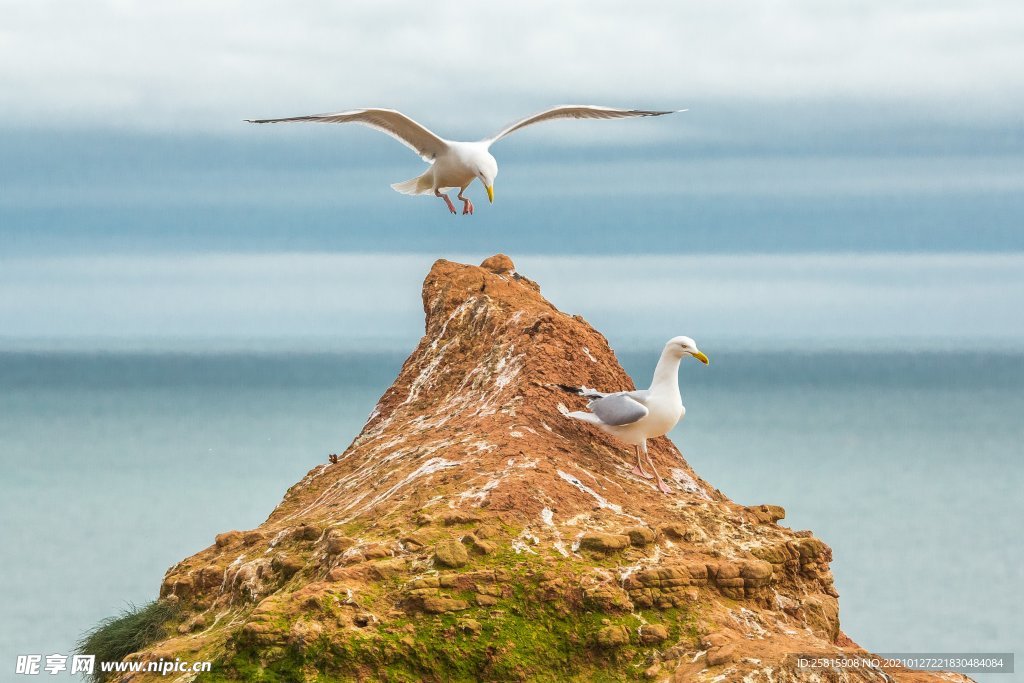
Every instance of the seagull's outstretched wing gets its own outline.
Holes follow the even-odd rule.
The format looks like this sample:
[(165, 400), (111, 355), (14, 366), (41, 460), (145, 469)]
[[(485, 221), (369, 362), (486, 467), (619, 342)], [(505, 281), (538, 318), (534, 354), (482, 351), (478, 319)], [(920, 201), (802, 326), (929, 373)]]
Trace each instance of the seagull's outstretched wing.
[(640, 399), (641, 392), (624, 392), (609, 395), (591, 401), (589, 407), (593, 414), (597, 416), (603, 424), (611, 426), (622, 426), (632, 424), (647, 416), (650, 412)]
[(538, 123), (551, 120), (570, 118), (575, 119), (614, 119), (665, 115), (686, 110), (662, 111), (617, 109), (606, 107), (590, 105), (560, 105), (533, 115), (514, 123), (490, 138), (486, 141), (489, 145), (522, 128)]
[(432, 161), (444, 150), (448, 147), (448, 143), (428, 129), (400, 112), (395, 110), (374, 108), (285, 118), (257, 120), (245, 120), (251, 123), (310, 122), (331, 123), (357, 123), (376, 129), (393, 137), (417, 153), (426, 161)]

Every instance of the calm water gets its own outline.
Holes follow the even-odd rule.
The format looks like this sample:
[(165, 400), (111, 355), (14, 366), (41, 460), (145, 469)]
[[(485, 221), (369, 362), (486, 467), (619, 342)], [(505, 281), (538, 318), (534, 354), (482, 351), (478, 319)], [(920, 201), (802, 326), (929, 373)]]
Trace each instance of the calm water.
[[(1024, 644), (1024, 629), (1017, 613), (1024, 561), (1018, 525), (1023, 517), (1024, 353), (814, 352), (761, 353), (717, 350), (708, 369), (695, 364), (682, 370), (687, 421), (673, 436), (697, 471), (738, 502), (782, 504), (793, 528), (809, 528), (833, 546), (844, 629), (864, 646), (879, 651), (1012, 651)], [(15, 653), (67, 653), (80, 632), (124, 606), (153, 599), (165, 569), (211, 543), (216, 532), (253, 527), (263, 521), (287, 488), (329, 453), (343, 451), (402, 364), (400, 354), (217, 353), (0, 353), (0, 507), (4, 564), (0, 592), (0, 667), (13, 667)], [(622, 358), (628, 370), (645, 383), (655, 359), (629, 353)]]

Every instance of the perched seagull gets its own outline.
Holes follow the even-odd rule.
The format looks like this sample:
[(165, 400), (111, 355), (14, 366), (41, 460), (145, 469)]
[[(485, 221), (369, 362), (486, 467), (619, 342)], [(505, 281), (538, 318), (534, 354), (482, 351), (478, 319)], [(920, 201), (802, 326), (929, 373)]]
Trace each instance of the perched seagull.
[(474, 142), (453, 141), (444, 139), (400, 112), (389, 109), (359, 109), (341, 112), (275, 119), (245, 120), (251, 123), (306, 122), (335, 123), (360, 123), (390, 135), (414, 151), (431, 166), (421, 176), (390, 186), (400, 193), (411, 195), (431, 194), (444, 200), (451, 213), (456, 214), (456, 209), (446, 192), (459, 189), (458, 197), (463, 203), (463, 215), (473, 213), (474, 205), (463, 193), (474, 180), (479, 179), (486, 189), (489, 201), (493, 203), (494, 192), (493, 186), (498, 170), (496, 159), (488, 152), (491, 145), (513, 132), (534, 124), (555, 119), (612, 119), (666, 115), (674, 111), (629, 110), (587, 105), (561, 105), (523, 119), (507, 127), (492, 137)]
[(582, 411), (568, 412), (567, 416), (599, 427), (606, 432), (634, 446), (636, 462), (633, 473), (648, 479), (653, 478), (643, 468), (639, 455), (642, 450), (662, 493), (673, 493), (658, 474), (648, 452), (646, 440), (665, 435), (683, 418), (685, 411), (681, 398), (678, 381), (679, 363), (684, 356), (692, 356), (707, 366), (709, 361), (706, 355), (698, 349), (693, 339), (685, 336), (679, 336), (670, 340), (665, 346), (655, 370), (650, 389), (605, 393), (584, 387), (557, 385), (564, 390), (588, 398), (590, 412)]

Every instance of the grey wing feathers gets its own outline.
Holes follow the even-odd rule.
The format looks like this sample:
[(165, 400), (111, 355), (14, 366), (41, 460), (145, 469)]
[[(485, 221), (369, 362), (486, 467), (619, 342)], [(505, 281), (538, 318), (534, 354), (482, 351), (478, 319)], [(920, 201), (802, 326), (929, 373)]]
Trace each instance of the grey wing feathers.
[(591, 105), (560, 105), (525, 118), (507, 127), (486, 141), (492, 144), (515, 131), (536, 123), (550, 120), (570, 118), (577, 119), (612, 119), (654, 116), (659, 116), (676, 112), (669, 111), (620, 109)]
[(647, 416), (649, 412), (645, 405), (631, 395), (647, 392), (622, 392), (595, 399), (590, 402), (589, 408), (604, 424), (612, 426), (621, 426), (634, 423)]
[(433, 161), (447, 146), (447, 142), (425, 127), (398, 111), (389, 109), (372, 108), (294, 117), (246, 121), (252, 123), (308, 122), (331, 123), (358, 123), (388, 134), (419, 154), (426, 161)]

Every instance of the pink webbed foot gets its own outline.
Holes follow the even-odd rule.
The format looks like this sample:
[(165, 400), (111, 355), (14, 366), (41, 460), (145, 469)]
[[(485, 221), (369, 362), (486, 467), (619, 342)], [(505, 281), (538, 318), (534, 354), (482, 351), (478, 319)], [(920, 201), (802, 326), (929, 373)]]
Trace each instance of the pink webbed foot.
[(445, 202), (451, 214), (456, 215), (457, 213), (456, 209), (453, 203), (447, 194), (442, 194), (436, 189), (434, 193), (436, 197), (442, 198)]
[(633, 467), (632, 473), (635, 475), (647, 479), (652, 479), (653, 475), (649, 474), (638, 465)]
[(474, 212), (474, 206), (472, 202), (468, 199), (463, 199), (464, 204), (463, 211), (463, 215), (470, 214), (471, 216)]
[(665, 494), (670, 495), (674, 493), (674, 492), (663, 480), (659, 478), (658, 481), (658, 487), (661, 492)]

